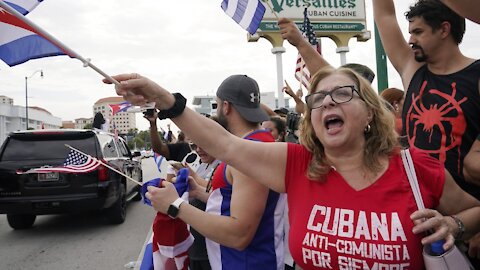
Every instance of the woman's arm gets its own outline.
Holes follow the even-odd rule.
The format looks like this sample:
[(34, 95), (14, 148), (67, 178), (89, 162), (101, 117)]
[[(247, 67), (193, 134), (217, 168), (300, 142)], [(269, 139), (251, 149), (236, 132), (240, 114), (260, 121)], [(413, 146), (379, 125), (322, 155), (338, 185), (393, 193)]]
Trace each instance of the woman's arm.
[(432, 209), (425, 209), (414, 212), (411, 217), (416, 224), (413, 229), (414, 233), (434, 232), (422, 238), (422, 244), (428, 244), (440, 240), (447, 240), (443, 247), (446, 251), (454, 245), (454, 236), (459, 234), (460, 229), (456, 221), (449, 215), (455, 215), (464, 225), (465, 230), (461, 237), (463, 240), (468, 239), (480, 231), (480, 202), (460, 188), (455, 182), (450, 174), (445, 169), (445, 181), (442, 194), (439, 205), (436, 210)]
[[(285, 192), (285, 168), (287, 152), (287, 145), (284, 143), (265, 143), (246, 140), (237, 137), (231, 134), (214, 121), (199, 114), (186, 107), (183, 113), (171, 120), (194, 141), (207, 152), (218, 159), (223, 161), (237, 169), (249, 177), (274, 190), (280, 192)], [(122, 96), (134, 105), (141, 105), (147, 102), (155, 101), (157, 110), (167, 110), (173, 107), (176, 98), (169, 92), (157, 84), (150, 80), (137, 74), (121, 74), (113, 77), (122, 83), (116, 87), (117, 94)]]
[(470, 149), (470, 150), (464, 159), (463, 167), (463, 171), (464, 177), (466, 181), (477, 185), (480, 185), (480, 135), (475, 141)]
[[(463, 240), (468, 239), (480, 231), (480, 202), (459, 187), (453, 179), (453, 178), (447, 170), (445, 173), (445, 182), (442, 195), (438, 209), (438, 211), (445, 215), (455, 215), (465, 224), (465, 232), (462, 237)], [(458, 227), (455, 221), (450, 217), (446, 217), (451, 231), (454, 236), (458, 231)]]

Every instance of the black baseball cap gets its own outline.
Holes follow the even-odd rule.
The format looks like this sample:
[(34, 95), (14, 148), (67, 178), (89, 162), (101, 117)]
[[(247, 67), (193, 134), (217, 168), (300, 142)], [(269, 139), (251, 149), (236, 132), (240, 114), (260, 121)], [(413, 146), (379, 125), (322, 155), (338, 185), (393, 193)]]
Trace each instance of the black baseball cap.
[(375, 73), (368, 67), (364, 65), (356, 63), (350, 63), (342, 66), (340, 67), (349, 68), (356, 72), (366, 79), (371, 83), (372, 83), (375, 77)]
[(277, 109), (275, 109), (274, 112), (280, 115), (286, 116), (289, 112), (289, 110), (283, 107)]
[(230, 102), (243, 118), (249, 122), (258, 123), (269, 120), (267, 113), (260, 107), (260, 93), (258, 85), (256, 81), (246, 75), (232, 75), (224, 80), (218, 88), (216, 95), (219, 99)]

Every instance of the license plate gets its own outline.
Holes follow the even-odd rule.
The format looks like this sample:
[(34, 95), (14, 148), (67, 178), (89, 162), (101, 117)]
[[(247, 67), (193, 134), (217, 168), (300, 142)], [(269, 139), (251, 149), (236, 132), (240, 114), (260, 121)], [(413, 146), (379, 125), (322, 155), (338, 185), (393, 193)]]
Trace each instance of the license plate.
[(52, 172), (48, 173), (42, 173), (38, 174), (38, 181), (41, 182), (53, 181), (57, 181), (59, 180), (59, 176), (58, 172)]

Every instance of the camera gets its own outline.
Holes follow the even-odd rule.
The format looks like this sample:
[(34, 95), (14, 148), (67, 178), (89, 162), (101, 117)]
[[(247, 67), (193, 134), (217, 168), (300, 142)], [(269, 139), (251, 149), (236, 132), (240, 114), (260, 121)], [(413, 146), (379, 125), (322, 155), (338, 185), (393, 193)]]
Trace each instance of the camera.
[(301, 116), (296, 113), (290, 112), (287, 114), (286, 121), (286, 134), (285, 139), (287, 142), (298, 143), (298, 137), (295, 133), (296, 130), (298, 130), (301, 119)]
[(286, 121), (287, 130), (289, 130), (293, 131), (298, 130), (299, 125), (301, 120), (301, 116), (296, 113), (290, 112), (287, 114)]
[(147, 110), (143, 112), (144, 116), (148, 117), (152, 117), (154, 115), (155, 109), (145, 109)]
[(215, 100), (211, 100), (211, 110), (210, 115), (216, 115), (217, 113), (217, 102)]

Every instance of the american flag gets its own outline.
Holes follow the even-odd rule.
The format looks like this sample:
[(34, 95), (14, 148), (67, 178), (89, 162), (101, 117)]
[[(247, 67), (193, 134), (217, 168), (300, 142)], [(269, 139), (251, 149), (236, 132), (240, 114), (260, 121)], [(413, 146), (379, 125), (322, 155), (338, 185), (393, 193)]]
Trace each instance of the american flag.
[(241, 26), (243, 28), (253, 35), (257, 30), (262, 20), (266, 10), (264, 5), (258, 0), (223, 0), (221, 6), (225, 13)]
[(101, 163), (101, 162), (94, 158), (88, 155), (85, 155), (74, 150), (70, 150), (70, 151), (62, 166), (54, 167), (44, 167), (31, 169), (27, 171), (23, 172), (17, 172), (17, 174), (45, 173), (57, 172), (62, 173), (85, 173), (90, 172), (96, 169)]
[[(309, 42), (314, 49), (321, 54), (321, 42), (316, 37), (307, 14), (307, 8), (305, 8), (304, 13), (304, 19), (302, 27), (303, 34), (305, 38), (307, 38)], [(311, 75), (307, 68), (305, 63), (299, 52), (297, 59), (295, 71), (295, 78), (302, 84), (307, 88), (309, 87), (310, 75)]]

